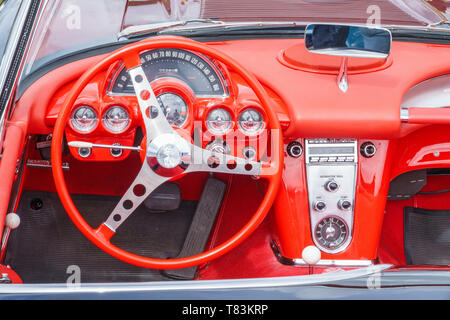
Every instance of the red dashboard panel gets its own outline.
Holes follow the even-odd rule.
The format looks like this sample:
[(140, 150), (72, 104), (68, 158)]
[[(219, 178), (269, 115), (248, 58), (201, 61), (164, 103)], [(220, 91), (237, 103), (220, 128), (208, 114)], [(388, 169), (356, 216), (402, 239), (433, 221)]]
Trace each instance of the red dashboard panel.
[[(195, 128), (202, 138), (203, 148), (212, 140), (219, 137), (208, 130), (205, 124), (207, 115), (216, 108), (223, 108), (231, 114), (233, 124), (229, 131), (219, 136), (230, 144), (231, 152), (242, 157), (244, 147), (253, 146), (258, 152), (258, 159), (266, 152), (264, 145), (267, 138), (264, 134), (250, 135), (239, 129), (238, 122), (238, 115), (249, 108), (258, 110), (262, 115), (265, 123), (267, 123), (265, 112), (254, 94), (237, 74), (221, 65), (220, 70), (225, 77), (224, 81), (228, 84), (229, 93), (223, 96), (215, 97), (196, 96), (190, 87), (180, 80), (168, 77), (157, 79), (151, 83), (156, 96), (169, 92), (180, 96), (187, 104), (189, 111), (188, 119), (181, 129), (186, 137), (192, 137)], [(118, 143), (124, 146), (133, 146), (137, 127), (140, 123), (139, 109), (136, 97), (132, 95), (112, 93), (108, 91), (119, 66), (115, 65), (106, 71), (96, 76), (94, 80), (83, 90), (73, 107), (73, 111), (80, 106), (88, 106), (95, 110), (99, 120), (95, 128), (87, 133), (79, 132), (69, 123), (66, 129), (66, 136), (68, 141), (84, 141), (93, 143), (110, 145), (114, 143)], [(116, 134), (106, 129), (102, 122), (105, 113), (111, 106), (119, 106), (127, 110), (130, 117), (130, 123), (125, 131)], [(53, 126), (56, 120), (59, 109), (71, 87), (72, 82), (62, 86), (51, 99), (45, 120), (46, 125)], [(75, 158), (88, 161), (119, 161), (127, 157), (131, 151), (125, 151), (119, 158), (111, 155), (109, 149), (96, 149), (86, 158), (81, 157), (75, 148), (70, 147), (70, 151)], [(280, 112), (285, 128), (288, 124), (288, 119), (280, 100), (275, 93), (270, 92), (276, 107)]]

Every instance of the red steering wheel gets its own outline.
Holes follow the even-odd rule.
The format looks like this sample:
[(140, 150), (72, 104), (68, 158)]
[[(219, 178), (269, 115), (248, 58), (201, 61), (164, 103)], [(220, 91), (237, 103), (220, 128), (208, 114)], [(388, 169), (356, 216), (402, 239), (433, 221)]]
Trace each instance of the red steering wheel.
[[(54, 128), (51, 151), (53, 176), (58, 194), (67, 213), (78, 229), (91, 241), (102, 250), (125, 262), (142, 267), (158, 269), (173, 269), (190, 267), (210, 261), (228, 252), (238, 245), (252, 233), (263, 220), (274, 202), (280, 181), (284, 157), (281, 128), (276, 113), (271, 109), (269, 97), (256, 78), (242, 67), (236, 60), (208, 46), (186, 38), (170, 37), (157, 37), (128, 45), (112, 53), (84, 73), (72, 88), (63, 104)], [(242, 158), (225, 155), (220, 155), (224, 161), (212, 169), (207, 160), (218, 155), (213, 152), (197, 147), (184, 139), (174, 131), (166, 119), (142, 68), (139, 54), (145, 51), (160, 48), (174, 48), (188, 50), (200, 53), (218, 60), (229, 66), (243, 78), (254, 91), (266, 112), (271, 131), (272, 153), (270, 161), (264, 162), (248, 161)], [(139, 173), (106, 221), (94, 230), (89, 226), (76, 208), (67, 189), (62, 168), (62, 144), (64, 131), (72, 108), (79, 94), (95, 75), (117, 61), (123, 61), (132, 81), (139, 105), (141, 119), (146, 138), (146, 158)], [(227, 172), (225, 173), (254, 175), (269, 180), (267, 192), (255, 213), (245, 226), (227, 241), (208, 251), (188, 257), (173, 259), (158, 259), (140, 256), (121, 249), (111, 244), (110, 240), (118, 228), (149, 194), (162, 183), (178, 175), (198, 171)], [(237, 165), (232, 170), (226, 165), (231, 160)]]

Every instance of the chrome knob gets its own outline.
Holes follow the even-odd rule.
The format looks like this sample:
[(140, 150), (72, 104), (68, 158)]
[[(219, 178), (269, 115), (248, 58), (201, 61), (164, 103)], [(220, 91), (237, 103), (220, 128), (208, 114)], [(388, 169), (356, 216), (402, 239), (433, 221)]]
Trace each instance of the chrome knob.
[(324, 201), (318, 200), (320, 201), (316, 201), (313, 206), (314, 210), (320, 212), (324, 211), (326, 208), (326, 203)]
[(339, 185), (333, 180), (328, 181), (325, 185), (325, 189), (329, 192), (335, 192), (339, 189)]
[(297, 158), (301, 156), (303, 152), (303, 148), (300, 142), (296, 141), (294, 141), (290, 143), (289, 144), (287, 147), (287, 151), (288, 155), (294, 158)]
[(375, 145), (371, 142), (366, 142), (361, 145), (360, 150), (361, 155), (365, 157), (366, 158), (370, 158), (374, 156), (377, 150), (376, 149)]
[(338, 204), (338, 208), (344, 211), (347, 211), (351, 209), (352, 205), (352, 203), (348, 200), (340, 199), (342, 200), (339, 200)]

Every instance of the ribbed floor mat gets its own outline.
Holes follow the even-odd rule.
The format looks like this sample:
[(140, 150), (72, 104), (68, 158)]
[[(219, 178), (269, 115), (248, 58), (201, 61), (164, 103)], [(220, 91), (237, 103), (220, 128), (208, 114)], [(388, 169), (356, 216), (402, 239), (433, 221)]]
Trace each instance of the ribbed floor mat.
[[(65, 283), (73, 271), (69, 266), (78, 266), (81, 273), (81, 282), (116, 282), (170, 280), (158, 270), (147, 269), (134, 266), (121, 261), (105, 253), (87, 240), (71, 221), (62, 206), (57, 194), (35, 191), (25, 191), (22, 195), (18, 213), (21, 218), (21, 224), (18, 229), (12, 231), (8, 246), (6, 261), (21, 277), (25, 283)], [(122, 225), (112, 239), (112, 243), (120, 248), (143, 256), (157, 258), (165, 258), (177, 256), (182, 247), (197, 205), (197, 201), (183, 201), (179, 210), (163, 213), (148, 213), (144, 206), (139, 207)], [(98, 227), (110, 214), (120, 198), (114, 197), (87, 195), (72, 195), (73, 201), (88, 223), (93, 227)], [(41, 199), (43, 203), (42, 209), (38, 210), (31, 209), (30, 203), (34, 199)]]
[(450, 210), (429, 210), (410, 207), (406, 207), (404, 215), (404, 238), (405, 256), (407, 264), (412, 265), (450, 265)]

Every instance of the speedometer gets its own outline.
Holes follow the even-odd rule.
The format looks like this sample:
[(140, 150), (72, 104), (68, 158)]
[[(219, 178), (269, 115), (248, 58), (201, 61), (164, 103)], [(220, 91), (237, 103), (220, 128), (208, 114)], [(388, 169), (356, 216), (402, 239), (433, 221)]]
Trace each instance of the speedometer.
[[(150, 82), (156, 79), (169, 77), (179, 79), (187, 84), (197, 96), (221, 96), (225, 95), (225, 83), (222, 76), (212, 63), (205, 58), (186, 50), (165, 48), (167, 49), (157, 49), (145, 52), (140, 56), (145, 74)], [(109, 91), (114, 94), (134, 94), (134, 90), (130, 78), (126, 69), (122, 67)]]

